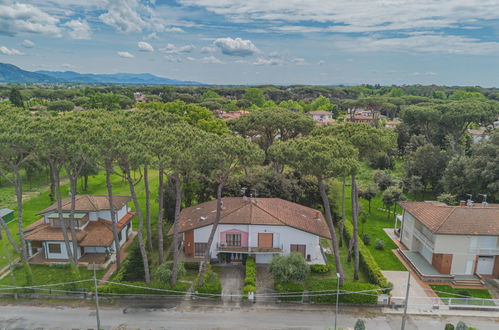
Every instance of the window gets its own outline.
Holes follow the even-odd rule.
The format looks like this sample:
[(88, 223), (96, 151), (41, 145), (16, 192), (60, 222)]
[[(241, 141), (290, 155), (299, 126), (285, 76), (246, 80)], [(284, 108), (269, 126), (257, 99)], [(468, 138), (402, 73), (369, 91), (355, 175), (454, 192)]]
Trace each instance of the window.
[(290, 252), (293, 253), (300, 253), (305, 259), (306, 249), (306, 245), (295, 244), (291, 244), (290, 247)]
[(60, 254), (61, 252), (61, 246), (62, 245), (58, 244), (49, 243), (48, 246), (49, 253), (51, 253)]
[(205, 253), (208, 247), (208, 244), (206, 243), (195, 243), (195, 256), (204, 256)]
[(118, 241), (120, 241), (121, 243), (122, 237), (122, 232), (121, 230), (118, 234)]
[(226, 236), (226, 240), (227, 246), (241, 246), (241, 234), (227, 234)]

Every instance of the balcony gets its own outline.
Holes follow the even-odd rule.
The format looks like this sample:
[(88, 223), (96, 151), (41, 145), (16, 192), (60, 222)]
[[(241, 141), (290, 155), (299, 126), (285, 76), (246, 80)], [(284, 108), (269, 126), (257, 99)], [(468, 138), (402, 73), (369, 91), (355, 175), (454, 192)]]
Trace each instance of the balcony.
[(434, 249), (434, 244), (432, 240), (433, 239), (430, 239), (420, 231), (418, 229), (414, 228), (414, 236), (422, 243), (432, 250)]
[(217, 250), (220, 252), (242, 253), (278, 253), (282, 252), (283, 248), (281, 244), (281, 246), (273, 247), (250, 247), (234, 246), (230, 246), (226, 244), (222, 243), (217, 243)]

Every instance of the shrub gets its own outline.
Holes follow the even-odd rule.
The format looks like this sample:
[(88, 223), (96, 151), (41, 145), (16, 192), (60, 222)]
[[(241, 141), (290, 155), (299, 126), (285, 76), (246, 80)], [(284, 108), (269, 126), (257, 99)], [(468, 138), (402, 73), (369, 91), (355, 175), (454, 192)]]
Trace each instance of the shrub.
[(142, 256), (137, 242), (134, 242), (129, 255), (127, 259), (127, 262), (124, 268), (122, 279), (125, 281), (132, 282), (144, 281), (145, 275), (144, 270), (144, 266)]
[(288, 296), (284, 295), (278, 298), (281, 301), (301, 301), (304, 289), (305, 289), (303, 284), (289, 282), (291, 283), (281, 283), (277, 281), (276, 281), (274, 286), (276, 291), (281, 294), (291, 293)]
[(252, 258), (247, 258), (245, 271), (246, 273), (245, 280), (244, 284), (247, 285), (256, 286), (256, 264), (254, 259)]
[[(222, 289), (220, 279), (217, 273), (213, 272), (212, 268), (210, 264), (208, 264), (206, 269), (204, 282), (202, 286), (200, 286), (196, 285), (195, 290), (199, 293), (218, 295), (221, 294)], [(199, 275), (196, 280), (196, 283), (200, 282), (199, 281)]]
[(376, 239), (375, 248), (379, 250), (384, 250), (385, 243), (384, 240), (380, 239)]
[[(169, 283), (171, 280), (173, 268), (173, 261), (167, 261), (162, 264), (157, 268), (156, 273), (156, 278), (160, 281), (164, 283)], [(177, 267), (178, 269), (178, 277), (181, 277), (186, 275), (186, 270), (183, 263), (178, 263)]]
[[(369, 249), (365, 246), (363, 242), (359, 241), (359, 256), (360, 266), (367, 276), (370, 283), (375, 284), (383, 288), (388, 289), (392, 287), (384, 275), (383, 275), (379, 266), (373, 257)], [(351, 222), (346, 221), (344, 224), (344, 229), (345, 240), (349, 241), (353, 234), (353, 227)], [(389, 293), (389, 290), (385, 290), (385, 292)]]
[(468, 330), (468, 328), (466, 324), (462, 321), (459, 321), (456, 326), (455, 329), (456, 330)]
[(364, 330), (366, 329), (365, 324), (365, 323), (362, 319), (358, 319), (355, 324), (354, 329), (355, 330)]
[(316, 273), (321, 274), (328, 273), (333, 269), (333, 265), (329, 264), (323, 265), (315, 264), (310, 266), (310, 270), (312, 273)]
[[(308, 279), (306, 283), (308, 291), (324, 291), (326, 290), (330, 291), (331, 295), (312, 296), (311, 299), (314, 302), (336, 303), (336, 297), (335, 292), (337, 288), (337, 279)], [(377, 304), (377, 294), (379, 294), (381, 290), (369, 292), (369, 295), (364, 294), (350, 293), (340, 294), (339, 301), (343, 303), (356, 304)], [(348, 282), (341, 287), (340, 286), (340, 291), (346, 291), (353, 292), (376, 289), (380, 287), (368, 283)]]
[(455, 328), (453, 324), (447, 323), (445, 326), (444, 330), (454, 330)]
[[(249, 292), (255, 292), (256, 294), (256, 287), (252, 285), (245, 285), (243, 289), (243, 293), (244, 295), (248, 295)], [(247, 297), (243, 297), (246, 298), (247, 300)]]
[(272, 274), (273, 274), (275, 279), (281, 282), (299, 281), (303, 281), (307, 276), (310, 270), (308, 265), (302, 255), (298, 253), (293, 253), (287, 256), (282, 256), (278, 255), (273, 257), (269, 269)]
[(369, 234), (363, 234), (362, 236), (362, 240), (365, 245), (369, 245), (371, 240), (371, 238)]
[(200, 262), (184, 262), (184, 268), (187, 270), (193, 270), (198, 271), (200, 266)]

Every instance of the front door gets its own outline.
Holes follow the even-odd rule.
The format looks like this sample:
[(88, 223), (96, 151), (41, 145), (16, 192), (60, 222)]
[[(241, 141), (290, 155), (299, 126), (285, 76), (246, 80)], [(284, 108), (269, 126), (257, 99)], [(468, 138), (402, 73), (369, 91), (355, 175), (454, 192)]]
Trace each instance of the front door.
[(306, 255), (306, 245), (295, 244), (291, 244), (290, 247), (290, 252), (293, 253), (295, 252), (298, 253), (302, 254), (305, 259)]
[(185, 255), (189, 256), (193, 256), (195, 251), (194, 250), (195, 247), (194, 242), (194, 234), (193, 230), (189, 230), (191, 231), (186, 231), (184, 234), (184, 251)]
[(494, 257), (492, 256), (479, 256), (478, 259), (477, 270), (477, 274), (487, 275), (491, 275), (493, 273), (494, 263)]
[(467, 275), (472, 275), (473, 273), (473, 264), (474, 264), (473, 260), (468, 260), (466, 264), (466, 268), (465, 273)]
[(271, 233), (258, 233), (258, 247), (268, 248), (272, 248), (273, 246), (273, 234)]

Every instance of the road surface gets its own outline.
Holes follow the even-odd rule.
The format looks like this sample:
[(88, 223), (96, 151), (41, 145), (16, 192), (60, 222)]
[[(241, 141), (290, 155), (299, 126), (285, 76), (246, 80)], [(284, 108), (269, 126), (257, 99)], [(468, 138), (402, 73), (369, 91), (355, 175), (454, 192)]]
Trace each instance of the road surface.
[[(302, 309), (298, 305), (291, 309), (287, 309), (248, 307), (238, 308), (216, 307), (192, 307), (183, 309), (173, 308), (155, 309), (106, 307), (101, 309), (101, 328), (106, 329), (234, 329), (331, 329), (334, 315), (331, 311), (323, 309)], [(79, 307), (75, 308), (58, 306), (46, 307), (38, 307), (26, 305), (0, 306), (0, 329), (92, 329), (96, 329), (95, 311), (88, 307)], [(455, 324), (460, 320), (464, 320), (468, 325), (484, 330), (499, 329), (499, 322), (498, 318), (423, 316), (410, 316), (406, 325), (406, 329), (442, 330), (447, 322)], [(358, 318), (364, 318), (368, 330), (381, 329), (400, 329), (401, 315), (364, 313), (343, 313), (338, 316), (338, 326), (352, 328)]]

